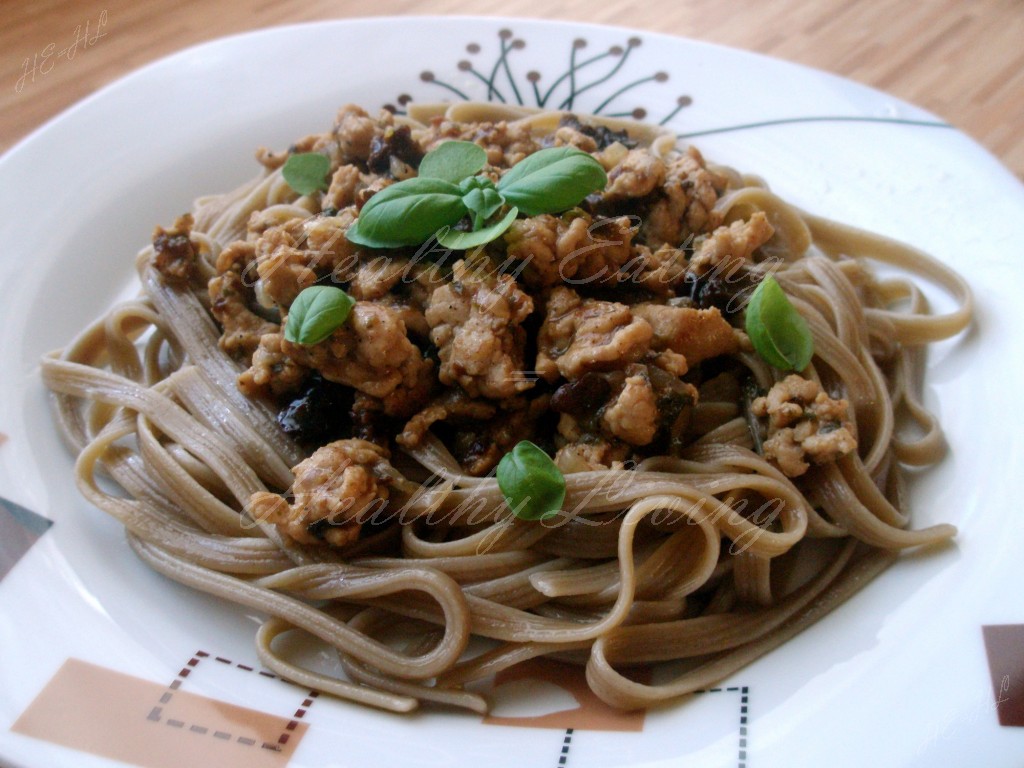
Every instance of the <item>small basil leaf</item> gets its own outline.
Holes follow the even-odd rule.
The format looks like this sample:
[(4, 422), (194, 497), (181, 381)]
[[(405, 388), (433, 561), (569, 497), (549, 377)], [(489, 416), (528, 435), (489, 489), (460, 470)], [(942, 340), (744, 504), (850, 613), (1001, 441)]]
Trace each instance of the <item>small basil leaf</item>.
[(438, 179), (416, 177), (389, 186), (372, 196), (360, 213), (354, 226), (347, 229), (346, 236), (351, 242), (369, 247), (386, 248), (420, 244), (426, 241), (440, 228), (456, 223), (467, 211), (457, 185)]
[(480, 175), (481, 176), (474, 176), (463, 179), (458, 185), (461, 191), (465, 194), (473, 190), (495, 190), (495, 183), (488, 177)]
[(482, 169), (487, 160), (486, 152), (473, 142), (453, 140), (444, 142), (424, 156), (419, 167), (418, 174), (420, 178), (433, 178), (455, 183), (472, 176)]
[(543, 149), (530, 155), (514, 166), (499, 180), (497, 187), (508, 203), (516, 206), (527, 216), (561, 212), (576, 205), (592, 192), (603, 189), (607, 183), (607, 176), (601, 164), (589, 154), (570, 146)]
[(503, 197), (495, 189), (474, 189), (463, 196), (463, 201), (469, 211), (480, 216), (484, 221), (492, 216), (501, 208), (504, 203)]
[(518, 210), (514, 206), (500, 221), (490, 226), (470, 232), (465, 232), (449, 229), (438, 236), (438, 243), (446, 248), (454, 250), (466, 250), (478, 247), (500, 237), (511, 225), (518, 214)]
[(772, 275), (768, 275), (760, 283), (751, 296), (747, 306), (745, 324), (747, 333), (758, 355), (767, 363), (783, 371), (792, 370), (800, 371), (807, 367), (813, 355), (813, 339), (807, 323), (790, 302), (781, 287)]
[(330, 168), (330, 161), (328, 157), (319, 153), (308, 153), (292, 154), (287, 159), (282, 169), (282, 175), (290, 187), (301, 195), (308, 195), (318, 190), (324, 190), (328, 189), (326, 178)]
[(342, 290), (334, 286), (311, 286), (300, 292), (291, 305), (288, 312), (284, 336), (287, 341), (298, 344), (311, 345), (322, 342), (346, 321), (355, 303), (354, 299)]
[(530, 441), (521, 441), (501, 459), (496, 470), (497, 482), (507, 504), (517, 517), (527, 520), (540, 520), (550, 518), (559, 512), (564, 501), (566, 489), (564, 476), (547, 454)]

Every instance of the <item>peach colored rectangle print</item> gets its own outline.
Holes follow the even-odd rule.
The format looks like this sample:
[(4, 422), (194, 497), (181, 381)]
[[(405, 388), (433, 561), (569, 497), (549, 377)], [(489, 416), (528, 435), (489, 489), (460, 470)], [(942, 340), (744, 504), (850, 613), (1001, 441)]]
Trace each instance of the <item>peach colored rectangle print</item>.
[(176, 768), (182, 765), (216, 765), (220, 768), (273, 768), (287, 765), (309, 725), (177, 689), (165, 706), (155, 706), (165, 695), (168, 687), (75, 659), (68, 659), (16, 722), (12, 731), (71, 748), (149, 768)]

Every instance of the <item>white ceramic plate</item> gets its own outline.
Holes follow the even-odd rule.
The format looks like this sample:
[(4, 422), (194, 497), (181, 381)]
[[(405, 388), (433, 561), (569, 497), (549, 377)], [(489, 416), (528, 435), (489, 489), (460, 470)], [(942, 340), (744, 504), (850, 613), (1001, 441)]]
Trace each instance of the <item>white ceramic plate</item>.
[[(289, 756), (246, 741), (276, 728), (292, 734), (290, 765), (471, 766), (848, 766), (1021, 765), (1024, 728), (1000, 724), (1024, 698), (1024, 579), (1020, 408), (1022, 331), (1020, 243), (1024, 241), (1024, 192), (1019, 182), (973, 141), (921, 110), (837, 77), (753, 55), (671, 37), (612, 28), (519, 20), (409, 18), (338, 22), (274, 29), (217, 41), (173, 55), (109, 86), (42, 127), (0, 160), (0, 361), (0, 496), (14, 503), (2, 508), (0, 618), (0, 757), (17, 766), (106, 766), (115, 756), (140, 765), (283, 765)], [(132, 256), (157, 222), (167, 224), (199, 194), (230, 189), (256, 171), (251, 152), (258, 144), (279, 148), (326, 125), (345, 101), (368, 106), (460, 98), (459, 94), (560, 105), (569, 97), (579, 112), (634, 113), (692, 135), (708, 157), (763, 175), (778, 192), (807, 209), (913, 242), (961, 269), (978, 294), (980, 315), (970, 334), (936, 348), (930, 356), (926, 396), (947, 429), (951, 455), (912, 484), (915, 525), (951, 520), (961, 530), (954, 547), (905, 559), (836, 612), (723, 684), (723, 689), (646, 716), (640, 730), (594, 730), (587, 714), (549, 716), (548, 728), (524, 727), (521, 718), (578, 707), (569, 694), (544, 682), (532, 686), (545, 695), (517, 697), (529, 684), (511, 683), (501, 709), (514, 725), (486, 724), (477, 716), (432, 711), (401, 718), (318, 697), (254, 672), (253, 618), (153, 575), (130, 554), (118, 525), (82, 501), (71, 481), (71, 462), (51, 424), (37, 363), (41, 353), (59, 346), (119, 296), (133, 291)], [(983, 627), (1010, 649), (987, 658)], [(269, 718), (251, 738), (240, 711)]]

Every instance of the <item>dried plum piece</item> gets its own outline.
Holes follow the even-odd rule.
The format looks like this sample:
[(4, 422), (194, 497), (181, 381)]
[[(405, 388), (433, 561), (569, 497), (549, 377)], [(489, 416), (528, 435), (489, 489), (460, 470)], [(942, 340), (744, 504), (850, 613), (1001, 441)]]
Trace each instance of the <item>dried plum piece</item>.
[(728, 320), (743, 310), (750, 295), (759, 282), (759, 278), (741, 265), (724, 275), (714, 270), (698, 276), (690, 272), (686, 272), (679, 294), (689, 297), (695, 306), (701, 309), (717, 307)]
[(408, 126), (389, 127), (382, 136), (375, 134), (371, 141), (370, 152), (367, 162), (367, 166), (370, 171), (380, 174), (390, 174), (392, 157), (416, 169), (419, 165), (425, 153), (412, 136)]
[(333, 440), (349, 436), (352, 426), (350, 411), (354, 398), (349, 387), (325, 379), (318, 373), (314, 373), (309, 378), (299, 395), (281, 409), (277, 416), (277, 422), (286, 434), (305, 446), (322, 445)]
[(580, 121), (576, 115), (569, 114), (560, 119), (558, 127), (568, 127), (594, 139), (598, 150), (602, 150), (617, 142), (629, 149), (636, 148), (637, 141), (631, 138), (626, 130), (615, 131), (603, 125), (586, 124)]

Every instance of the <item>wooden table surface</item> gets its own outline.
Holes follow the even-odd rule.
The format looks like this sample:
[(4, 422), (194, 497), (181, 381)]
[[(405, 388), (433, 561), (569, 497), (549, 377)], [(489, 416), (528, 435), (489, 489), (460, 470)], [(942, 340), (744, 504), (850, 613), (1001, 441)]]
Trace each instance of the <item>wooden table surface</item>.
[[(1021, 0), (799, 0), (655, 0), (637, 1), (551, 0), (540, 4), (523, 0), (436, 0), (377, 0), (373, 4), (344, 0), (145, 0), (29, 0), (18, 3), (0, 0), (0, 151), (5, 150), (44, 121), (105, 84), (150, 61), (190, 45), (229, 34), (285, 23), (375, 15), (444, 14), (522, 16), (613, 24), (679, 35), (751, 50), (830, 71), (886, 91), (932, 111), (979, 140), (1018, 176), (1024, 179), (1024, 4)], [(93, 44), (80, 43), (72, 56), (56, 58), (53, 53), (74, 44), (88, 30)]]

